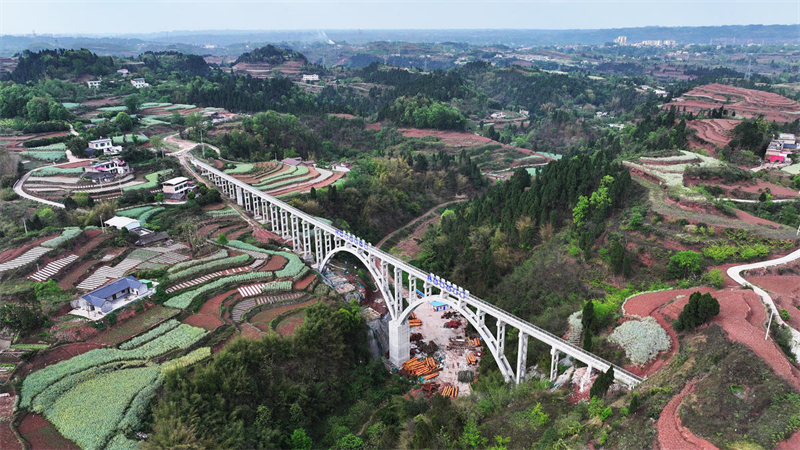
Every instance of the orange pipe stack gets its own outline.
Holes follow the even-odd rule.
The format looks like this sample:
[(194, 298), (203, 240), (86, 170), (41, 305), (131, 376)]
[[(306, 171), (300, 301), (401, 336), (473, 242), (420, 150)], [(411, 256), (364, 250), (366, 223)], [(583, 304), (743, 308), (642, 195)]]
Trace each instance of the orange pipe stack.
[(473, 365), (477, 364), (477, 359), (474, 355), (473, 353), (467, 353), (466, 355), (466, 359), (468, 363), (468, 364)]
[(449, 386), (445, 386), (442, 391), (441, 395), (446, 397), (455, 398), (457, 397), (459, 388), (457, 387)]
[(426, 376), (437, 372), (441, 370), (437, 365), (435, 361), (432, 357), (430, 357), (423, 359), (413, 358), (403, 364), (403, 369), (407, 371), (412, 377)]
[(412, 327), (419, 327), (422, 325), (422, 321), (418, 319), (416, 320), (409, 320), (409, 325)]
[(480, 338), (476, 338), (472, 340), (472, 344), (476, 347), (479, 347), (481, 344)]

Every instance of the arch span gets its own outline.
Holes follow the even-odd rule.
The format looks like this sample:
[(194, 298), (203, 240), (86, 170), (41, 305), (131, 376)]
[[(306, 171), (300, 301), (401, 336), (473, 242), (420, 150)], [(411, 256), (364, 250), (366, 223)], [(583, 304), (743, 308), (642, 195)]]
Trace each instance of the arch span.
[(345, 252), (354, 256), (366, 267), (373, 281), (381, 292), (389, 310), (392, 319), (394, 319), (395, 313), (393, 308), (389, 306), (393, 303), (394, 299), (391, 295), (383, 277), (372, 262), (372, 257), (362, 253), (349, 247), (344, 247), (340, 246), (332, 249), (325, 257), (322, 262), (317, 268), (321, 274), (335, 255), (341, 252)]
[(393, 363), (399, 366), (410, 358), (410, 344), (409, 340), (410, 328), (407, 320), (412, 312), (424, 304), (431, 301), (437, 301), (448, 305), (465, 317), (470, 324), (477, 330), (481, 337), (484, 348), (488, 348), (498, 365), (506, 380), (514, 379), (514, 373), (504, 353), (504, 345), (498, 345), (498, 341), (478, 314), (468, 308), (465, 303), (455, 300), (448, 295), (439, 294), (424, 296), (413, 301), (390, 323), (390, 357)]

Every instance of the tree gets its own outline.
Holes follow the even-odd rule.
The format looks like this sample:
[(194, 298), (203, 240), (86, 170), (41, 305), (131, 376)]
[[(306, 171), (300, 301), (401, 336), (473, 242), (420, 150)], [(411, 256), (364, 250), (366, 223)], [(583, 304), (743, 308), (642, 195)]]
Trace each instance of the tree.
[(709, 321), (715, 316), (719, 314), (720, 308), (719, 302), (709, 293), (702, 294), (698, 291), (691, 294), (688, 302), (684, 307), (678, 318), (673, 324), (675, 331), (692, 330)]
[(142, 98), (137, 94), (133, 94), (128, 96), (124, 100), (124, 104), (127, 109), (128, 113), (132, 114), (136, 114), (139, 110), (142, 104)]
[(155, 197), (155, 201), (161, 203), (165, 201), (165, 197), (163, 193), (164, 192), (158, 192)]
[(294, 450), (311, 450), (313, 447), (313, 443), (312, 439), (308, 436), (304, 429), (295, 429), (291, 437), (291, 448)]
[(225, 245), (229, 242), (225, 234), (224, 233), (220, 233), (217, 237), (216, 242), (221, 245)]
[(125, 112), (119, 112), (116, 117), (114, 121), (117, 126), (123, 131), (130, 131), (133, 127), (133, 121), (129, 114)]
[(585, 332), (587, 330), (592, 331), (596, 328), (596, 319), (594, 309), (593, 301), (588, 301), (584, 306), (582, 312), (581, 323)]
[(701, 255), (693, 251), (681, 251), (671, 257), (667, 267), (667, 272), (670, 277), (674, 279), (685, 278), (700, 272)]
[(49, 117), (50, 103), (46, 97), (34, 97), (26, 103), (26, 110), (28, 119), (34, 122), (40, 122), (47, 121)]
[(597, 377), (590, 390), (590, 397), (603, 398), (614, 381), (615, 376), (614, 371), (614, 367), (610, 366), (608, 370)]
[(64, 205), (66, 210), (70, 211), (78, 208), (78, 205), (76, 201), (71, 197), (67, 197), (64, 201)]
[(88, 142), (83, 138), (79, 136), (72, 136), (65, 141), (65, 144), (70, 151), (77, 157), (83, 157), (88, 146)]

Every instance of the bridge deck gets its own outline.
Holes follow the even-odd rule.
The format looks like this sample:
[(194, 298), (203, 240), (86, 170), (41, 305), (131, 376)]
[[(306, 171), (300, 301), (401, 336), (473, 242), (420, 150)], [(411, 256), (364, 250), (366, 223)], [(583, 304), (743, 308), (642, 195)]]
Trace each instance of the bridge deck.
[[(559, 351), (599, 370), (606, 371), (610, 366), (614, 367), (616, 379), (628, 385), (635, 385), (641, 382), (642, 378), (591, 353), (566, 341), (559, 337), (503, 310), (471, 294), (462, 300), (466, 304), (492, 316), (536, 339), (551, 346)], [(252, 195), (259, 197), (280, 208), (296, 216), (318, 228), (334, 235), (341, 234), (340, 230), (319, 220), (312, 216), (233, 177), (228, 175), (205, 163), (196, 159), (192, 159), (192, 164), (201, 168), (222, 178)], [(428, 274), (402, 260), (391, 255), (368, 243), (365, 252), (394, 266), (419, 279), (427, 280)]]

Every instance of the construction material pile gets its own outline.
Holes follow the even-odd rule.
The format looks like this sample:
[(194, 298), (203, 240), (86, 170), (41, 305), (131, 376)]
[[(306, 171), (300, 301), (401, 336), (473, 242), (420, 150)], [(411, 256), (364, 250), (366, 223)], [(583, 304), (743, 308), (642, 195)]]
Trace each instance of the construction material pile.
[(421, 381), (427, 381), (438, 376), (438, 374), (442, 369), (432, 357), (425, 358), (413, 358), (403, 364), (400, 373), (403, 376), (407, 376), (413, 378), (421, 378)]
[(415, 313), (411, 313), (409, 319), (409, 325), (412, 327), (420, 327), (422, 324), (422, 320), (418, 319)]
[(446, 386), (442, 388), (442, 390), (441, 395), (446, 397), (455, 398), (459, 395), (458, 394), (459, 388), (456, 386)]
[(474, 353), (467, 353), (466, 356), (467, 363), (470, 365), (477, 365), (478, 361), (478, 360)]

